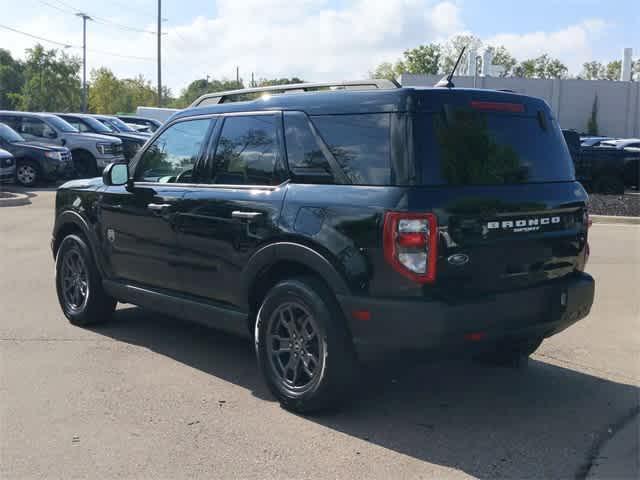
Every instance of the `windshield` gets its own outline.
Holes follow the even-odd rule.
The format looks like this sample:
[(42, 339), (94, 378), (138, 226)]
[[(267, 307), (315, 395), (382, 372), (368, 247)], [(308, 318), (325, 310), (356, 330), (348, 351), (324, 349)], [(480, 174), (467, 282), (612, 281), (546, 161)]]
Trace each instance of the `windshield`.
[(81, 119), (92, 128), (95, 133), (112, 133), (116, 131), (108, 125), (102, 123), (94, 118), (86, 116)]
[(0, 123), (0, 138), (9, 143), (22, 142), (26, 140), (14, 130), (8, 126), (3, 123)]
[(74, 127), (64, 120), (56, 116), (46, 116), (45, 121), (56, 129), (62, 132), (67, 133), (77, 133), (80, 131)]
[(109, 118), (107, 119), (109, 123), (113, 125), (118, 131), (123, 132), (128, 132), (135, 133), (135, 130), (134, 130), (125, 123), (119, 119), (114, 117), (115, 118)]
[(416, 152), (422, 183), (430, 185), (480, 185), (567, 181), (574, 181), (574, 167), (562, 134), (555, 121), (544, 112), (539, 112), (537, 116), (496, 112), (483, 112), (458, 108), (444, 112), (419, 114), (415, 116)]

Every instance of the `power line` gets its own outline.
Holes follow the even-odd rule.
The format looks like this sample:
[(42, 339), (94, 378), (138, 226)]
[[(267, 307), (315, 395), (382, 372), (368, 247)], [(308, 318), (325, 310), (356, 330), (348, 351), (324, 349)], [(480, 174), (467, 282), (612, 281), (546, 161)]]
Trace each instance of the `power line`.
[[(124, 30), (142, 33), (146, 33), (156, 35), (156, 31), (146, 30), (116, 22), (108, 18), (87, 13), (92, 18), (94, 22), (110, 26)], [(43, 4), (49, 7), (64, 13), (76, 15), (80, 10), (67, 3), (66, 3), (61, 0), (53, 0), (60, 5), (55, 5), (48, 1), (44, 0), (38, 0)]]
[[(49, 39), (35, 35), (1, 24), (0, 23), (0, 28), (45, 42), (61, 46), (65, 48), (81, 49), (81, 46)], [(91, 49), (87, 49), (89, 52), (129, 59), (148, 61), (154, 61), (157, 59), (150, 57), (145, 57), (125, 55), (101, 50)]]

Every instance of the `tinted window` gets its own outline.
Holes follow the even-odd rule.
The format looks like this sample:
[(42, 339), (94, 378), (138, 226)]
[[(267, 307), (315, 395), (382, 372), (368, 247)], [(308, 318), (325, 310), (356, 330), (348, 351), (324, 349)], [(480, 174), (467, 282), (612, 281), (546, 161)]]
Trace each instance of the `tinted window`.
[(285, 139), (288, 163), (289, 167), (294, 174), (306, 175), (315, 172), (332, 174), (331, 168), (320, 147), (319, 142), (309, 126), (309, 121), (305, 113), (299, 112), (285, 112), (284, 117)]
[(12, 116), (2, 116), (1, 118), (0, 116), (0, 121), (2, 122), (17, 132), (21, 131), (21, 122), (20, 118)]
[(212, 119), (202, 119), (181, 122), (174, 124), (167, 129), (146, 149), (136, 169), (136, 181), (171, 183), (175, 182), (188, 183), (193, 180), (193, 169), (196, 163)]
[(8, 126), (3, 123), (0, 123), (0, 138), (7, 142), (11, 143), (16, 142), (20, 142), (24, 141), (24, 138), (20, 136), (17, 132)]
[(55, 116), (47, 116), (46, 118), (49, 123), (55, 128), (62, 132), (67, 133), (72, 133), (77, 132), (77, 129), (72, 126), (67, 122), (60, 118)]
[(213, 174), (213, 183), (224, 184), (265, 185), (278, 185), (284, 180), (284, 173), (280, 163), (280, 156), (277, 131), (277, 117), (273, 115), (256, 115), (254, 116), (230, 116), (225, 119), (214, 157)]
[(29, 117), (23, 117), (21, 122), (20, 133), (24, 135), (47, 139), (54, 138), (57, 136), (56, 132), (48, 125), (43, 121), (37, 118)]
[(90, 131), (88, 127), (83, 124), (83, 123), (76, 119), (69, 118), (65, 118), (65, 122), (66, 121), (72, 126), (77, 129), (81, 132), (88, 132)]
[(541, 121), (538, 117), (503, 113), (491, 113), (452, 108), (441, 114), (418, 114), (415, 118), (414, 134), (416, 145), (416, 160), (422, 172), (422, 183), (427, 184), (471, 185), (494, 184), (512, 184), (534, 182), (567, 181), (574, 178), (573, 164), (561, 132), (555, 121), (545, 114), (545, 120)]
[(312, 120), (320, 134), (346, 175), (353, 184), (382, 185), (387, 185), (391, 183), (390, 147), (390, 114), (362, 114), (360, 115), (342, 115), (314, 116)]

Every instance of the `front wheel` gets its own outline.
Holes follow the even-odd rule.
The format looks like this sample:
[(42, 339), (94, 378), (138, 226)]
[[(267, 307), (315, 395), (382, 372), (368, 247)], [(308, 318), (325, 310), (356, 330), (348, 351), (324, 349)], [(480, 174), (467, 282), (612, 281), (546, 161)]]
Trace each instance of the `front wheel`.
[(306, 413), (331, 407), (347, 399), (354, 380), (357, 363), (351, 339), (340, 310), (331, 293), (321, 282), (312, 277), (299, 277), (279, 282), (269, 291), (260, 308), (255, 329), (256, 352), (261, 370), (269, 388), (284, 408), (295, 412)]
[(104, 292), (100, 275), (97, 269), (90, 251), (84, 239), (77, 235), (72, 234), (63, 239), (57, 253), (56, 260), (56, 286), (58, 299), (65, 316), (74, 325), (85, 326), (104, 322), (112, 316), (116, 306), (116, 301)]
[(38, 166), (35, 162), (29, 161), (20, 161), (17, 166), (16, 171), (16, 179), (19, 184), (25, 187), (32, 187), (36, 185), (39, 180), (39, 170)]
[(73, 162), (76, 175), (80, 178), (90, 178), (98, 176), (98, 172), (96, 159), (90, 153), (83, 151), (75, 151), (72, 155)]

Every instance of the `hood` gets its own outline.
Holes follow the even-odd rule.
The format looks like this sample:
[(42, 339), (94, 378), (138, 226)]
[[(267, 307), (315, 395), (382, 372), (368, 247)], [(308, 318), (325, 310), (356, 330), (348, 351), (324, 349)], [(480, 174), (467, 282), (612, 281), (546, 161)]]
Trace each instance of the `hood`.
[(93, 190), (100, 187), (104, 185), (102, 177), (94, 177), (96, 178), (77, 179), (68, 181), (62, 185), (57, 188), (59, 189), (89, 189)]
[(119, 138), (124, 141), (132, 141), (140, 143), (145, 143), (150, 136), (141, 134), (125, 132), (115, 132), (109, 135)]
[(121, 142), (119, 138), (109, 136), (100, 134), (88, 133), (67, 133), (66, 135), (70, 137), (75, 137), (81, 139), (89, 140), (93, 140), (97, 142), (112, 143), (116, 143)]
[(60, 146), (38, 142), (15, 142), (11, 144), (17, 146), (24, 148), (43, 151), (47, 152), (51, 151), (64, 152), (68, 152), (69, 150), (68, 148)]

